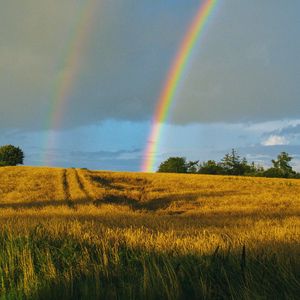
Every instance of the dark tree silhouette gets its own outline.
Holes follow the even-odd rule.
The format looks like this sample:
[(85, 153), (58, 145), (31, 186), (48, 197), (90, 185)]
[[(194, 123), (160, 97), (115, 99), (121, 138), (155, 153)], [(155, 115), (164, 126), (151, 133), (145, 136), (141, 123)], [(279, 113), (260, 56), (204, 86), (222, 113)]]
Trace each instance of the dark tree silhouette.
[(261, 166), (254, 163), (248, 163), (247, 159), (240, 156), (234, 148), (232, 151), (224, 156), (220, 163), (213, 160), (206, 161), (199, 164), (199, 161), (188, 161), (183, 157), (171, 157), (160, 164), (158, 172), (181, 173), (194, 173), (218, 175), (227, 175), (248, 176), (265, 177), (288, 178), (300, 178), (300, 174), (293, 170), (290, 163), (293, 158), (286, 152), (282, 152), (278, 155), (276, 160), (272, 160), (273, 165), (274, 166), (266, 170)]
[(188, 167), (186, 159), (183, 157), (169, 157), (168, 159), (161, 163), (158, 169), (158, 172), (175, 173), (187, 173), (188, 169)]
[(293, 158), (286, 152), (282, 152), (277, 156), (277, 160), (272, 160), (273, 167), (265, 171), (264, 175), (268, 177), (281, 177), (285, 178), (294, 177), (297, 175), (290, 164), (290, 163)]
[(208, 162), (204, 162), (200, 164), (199, 171), (200, 174), (208, 174), (217, 175), (224, 174), (224, 170), (221, 164), (216, 162), (217, 161), (211, 160), (206, 161)]
[(18, 147), (16, 147), (12, 145), (6, 145), (1, 147), (0, 148), (0, 166), (15, 166), (19, 164), (23, 164), (24, 154), (22, 150)]
[(232, 149), (231, 153), (227, 153), (222, 160), (222, 166), (224, 170), (225, 174), (232, 175), (244, 175), (244, 174), (249, 172), (250, 171), (250, 167), (247, 162), (246, 158), (242, 158), (240, 157), (235, 149)]

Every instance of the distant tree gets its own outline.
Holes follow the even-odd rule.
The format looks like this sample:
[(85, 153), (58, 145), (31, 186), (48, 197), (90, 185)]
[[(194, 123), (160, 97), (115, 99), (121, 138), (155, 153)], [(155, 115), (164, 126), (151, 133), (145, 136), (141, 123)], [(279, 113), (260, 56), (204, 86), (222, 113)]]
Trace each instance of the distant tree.
[(1, 147), (0, 148), (0, 166), (15, 166), (19, 164), (23, 164), (24, 154), (22, 150), (18, 147), (16, 147), (12, 145), (6, 145)]
[(264, 171), (265, 171), (263, 167), (259, 165), (256, 165), (253, 161), (249, 166), (248, 164), (248, 169), (246, 173), (245, 174), (245, 175), (256, 176), (263, 176)]
[(185, 157), (169, 157), (168, 159), (161, 163), (158, 169), (158, 172), (175, 173), (187, 173), (188, 169), (188, 164)]
[(293, 178), (300, 179), (300, 173), (299, 172), (295, 172), (297, 173), (293, 176), (295, 177)]
[(203, 174), (208, 174), (217, 175), (224, 174), (224, 170), (221, 164), (216, 162), (213, 160), (209, 160), (206, 162), (204, 162), (200, 164), (198, 173)]
[(282, 152), (278, 155), (276, 160), (272, 160), (273, 167), (266, 170), (262, 167), (253, 163), (248, 163), (247, 159), (240, 156), (234, 148), (230, 153), (225, 154), (220, 163), (213, 160), (206, 161), (199, 164), (199, 161), (188, 161), (183, 157), (170, 157), (159, 165), (158, 172), (181, 173), (198, 173), (202, 174), (225, 175), (253, 176), (266, 177), (300, 178), (300, 173), (296, 173), (292, 168), (290, 163), (293, 158), (286, 152)]
[(277, 160), (272, 160), (272, 161), (274, 168), (278, 168), (282, 170), (287, 173), (289, 173), (293, 172), (292, 165), (291, 167), (290, 163), (293, 158), (286, 152), (282, 152), (277, 156)]
[(222, 158), (221, 163), (225, 173), (231, 175), (236, 175), (238, 167), (240, 161), (240, 157), (237, 153), (235, 149), (232, 149), (231, 153), (228, 153)]
[(264, 172), (264, 175), (268, 177), (281, 177), (283, 178), (296, 177), (296, 173), (292, 168), (291, 164), (290, 163), (293, 158), (286, 152), (282, 152), (278, 155), (276, 160), (272, 160), (273, 167), (269, 169)]
[(277, 178), (285, 178), (286, 176), (286, 175), (281, 169), (272, 167), (264, 171), (263, 175), (264, 177)]
[(223, 158), (221, 164), (224, 170), (225, 174), (232, 175), (243, 175), (250, 171), (250, 167), (247, 162), (246, 158), (241, 158), (235, 149), (232, 149), (231, 153), (227, 153)]

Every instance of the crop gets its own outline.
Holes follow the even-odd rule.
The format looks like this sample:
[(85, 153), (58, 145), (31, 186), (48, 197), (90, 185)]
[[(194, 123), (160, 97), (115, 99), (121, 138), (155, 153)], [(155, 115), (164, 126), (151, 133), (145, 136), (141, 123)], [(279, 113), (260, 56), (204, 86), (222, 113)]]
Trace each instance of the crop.
[(0, 169), (0, 299), (159, 299), (296, 299), (300, 292), (300, 217), (300, 184), (299, 180), (200, 175), (123, 173), (70, 169), (16, 167), (5, 167)]

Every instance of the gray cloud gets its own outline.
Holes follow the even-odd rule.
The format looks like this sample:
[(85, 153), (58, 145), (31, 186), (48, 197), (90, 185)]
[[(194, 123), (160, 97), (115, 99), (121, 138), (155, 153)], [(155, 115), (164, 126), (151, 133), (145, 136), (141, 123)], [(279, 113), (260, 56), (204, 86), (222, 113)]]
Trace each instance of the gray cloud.
[[(172, 111), (171, 122), (183, 124), (194, 122), (237, 122), (299, 117), (300, 71), (300, 48), (298, 18), (300, 3), (294, 0), (287, 5), (281, 1), (239, 1), (229, 0), (221, 5), (217, 16), (212, 19), (202, 46), (196, 52), (190, 69)], [(105, 119), (140, 120), (150, 119), (158, 96), (171, 61), (197, 6), (198, 1), (140, 1), (136, 0), (120, 1), (103, 0), (98, 2), (92, 22), (92, 30), (88, 36), (79, 62), (80, 70), (75, 79), (61, 127), (72, 127), (95, 123)], [(60, 0), (28, 1), (2, 0), (0, 6), (0, 127), (41, 129), (47, 127), (49, 116), (49, 105), (55, 94), (57, 78), (62, 71), (62, 62), (81, 7), (82, 1)]]
[(224, 1), (223, 7), (220, 11), (217, 19), (212, 23), (202, 48), (192, 62), (191, 70), (187, 77), (185, 84), (177, 100), (173, 120), (178, 122), (203, 121), (209, 122), (220, 121), (231, 122), (242, 121), (261, 121), (285, 118), (297, 118), (300, 114), (299, 103), (300, 85), (296, 82), (300, 82), (300, 41), (296, 38), (299, 33), (299, 19), (296, 12), (300, 7), (300, 3), (291, 0), (290, 7), (279, 1)]

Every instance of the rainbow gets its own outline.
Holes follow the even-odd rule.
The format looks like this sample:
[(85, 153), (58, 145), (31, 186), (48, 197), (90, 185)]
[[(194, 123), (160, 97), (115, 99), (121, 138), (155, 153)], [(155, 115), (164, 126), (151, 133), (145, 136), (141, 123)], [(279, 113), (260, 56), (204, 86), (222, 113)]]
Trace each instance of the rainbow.
[(78, 9), (78, 13), (75, 24), (66, 43), (65, 52), (63, 53), (60, 65), (60, 71), (54, 83), (53, 94), (50, 98), (49, 105), (47, 109), (48, 118), (46, 118), (46, 128), (50, 131), (47, 137), (45, 151), (43, 159), (44, 164), (51, 164), (51, 158), (49, 155), (49, 151), (54, 147), (56, 142), (55, 137), (55, 130), (59, 128), (63, 120), (68, 102), (70, 98), (74, 84), (75, 84), (77, 76), (79, 72), (85, 46), (92, 27), (93, 15), (97, 4), (97, 0), (85, 0)]
[(201, 4), (181, 44), (169, 71), (163, 88), (158, 99), (152, 123), (151, 131), (148, 139), (148, 143), (145, 150), (143, 163), (141, 168), (143, 172), (153, 172), (155, 165), (155, 157), (158, 147), (164, 122), (166, 121), (169, 112), (184, 73), (187, 68), (188, 63), (194, 49), (203, 35), (206, 25), (216, 6), (219, 0), (204, 0)]

